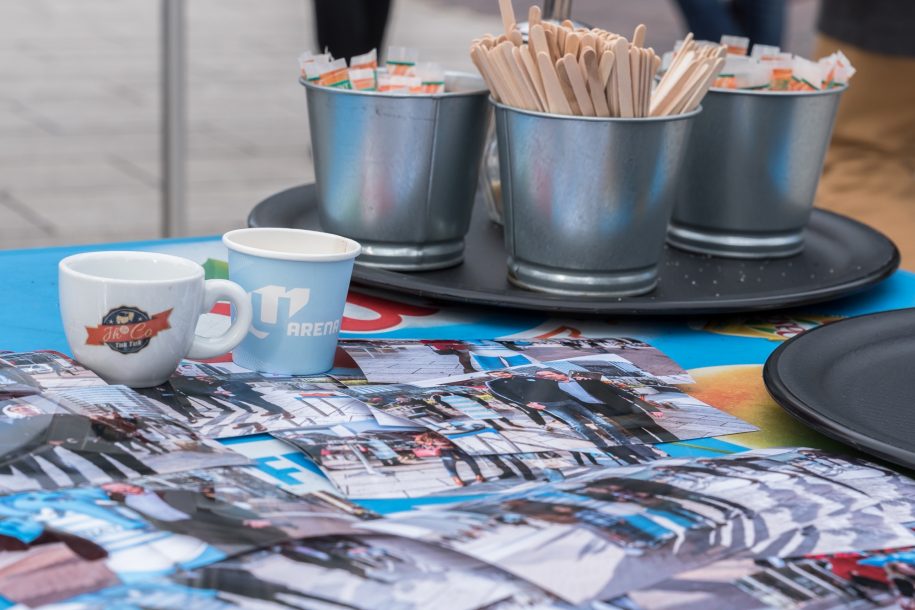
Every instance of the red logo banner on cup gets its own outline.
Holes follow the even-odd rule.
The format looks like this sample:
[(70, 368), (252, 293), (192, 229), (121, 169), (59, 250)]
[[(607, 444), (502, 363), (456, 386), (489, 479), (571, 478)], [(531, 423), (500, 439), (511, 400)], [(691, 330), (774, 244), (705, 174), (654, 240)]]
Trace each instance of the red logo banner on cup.
[(139, 341), (156, 336), (159, 332), (171, 328), (168, 321), (172, 308), (152, 316), (150, 320), (126, 324), (100, 325), (96, 327), (86, 327), (88, 334), (87, 345), (99, 345), (132, 341)]

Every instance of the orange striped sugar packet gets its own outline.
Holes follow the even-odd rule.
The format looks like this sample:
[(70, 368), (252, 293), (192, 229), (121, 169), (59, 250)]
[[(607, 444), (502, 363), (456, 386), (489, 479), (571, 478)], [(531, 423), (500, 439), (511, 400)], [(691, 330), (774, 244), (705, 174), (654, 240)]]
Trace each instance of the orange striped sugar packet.
[(319, 75), (317, 82), (318, 85), (338, 88), (350, 88), (350, 83), (348, 77), (348, 70), (345, 59), (340, 59), (326, 64), (321, 64)]
[(385, 92), (417, 93), (422, 84), (421, 79), (414, 76), (408, 76), (393, 74), (380, 74), (378, 77), (378, 92)]
[(405, 47), (392, 47), (388, 48), (388, 53), (386, 59), (386, 66), (389, 73), (393, 76), (413, 76), (415, 73), (415, 67), (418, 57), (418, 50)]
[(371, 91), (376, 89), (376, 79), (375, 70), (366, 68), (360, 69), (356, 69), (350, 68), (348, 72), (348, 76), (352, 89), (359, 90)]
[(412, 91), (418, 93), (432, 94), (444, 92), (445, 88), (445, 82), (444, 69), (439, 64), (428, 62), (417, 65), (416, 74), (420, 79), (421, 83), (419, 87), (419, 91)]
[(725, 59), (725, 63), (723, 67), (713, 83), (713, 87), (732, 89), (737, 88), (737, 80), (736, 75), (744, 72), (748, 69), (748, 65), (752, 60), (744, 55), (740, 55), (728, 54)]
[[(393, 81), (393, 76), (388, 73), (386, 69), (378, 69), (376, 76), (376, 90), (379, 92), (393, 92), (398, 90), (398, 85)], [(402, 85), (399, 90), (403, 90)]]
[(374, 70), (378, 68), (377, 57), (377, 52), (374, 48), (370, 51), (361, 55), (353, 56), (350, 60), (350, 70), (365, 69), (369, 69)]
[(846, 56), (841, 51), (838, 51), (826, 57), (820, 59), (818, 63), (823, 69), (823, 88), (828, 88), (845, 85), (856, 71)]
[(735, 73), (734, 77), (736, 88), (741, 89), (766, 89), (770, 83), (770, 72), (765, 66), (758, 62), (750, 61), (742, 71)]
[(794, 57), (792, 71), (792, 80), (789, 86), (789, 90), (794, 91), (813, 91), (821, 89), (823, 80), (823, 67), (817, 63), (811, 61), (800, 57)]
[(759, 60), (766, 60), (778, 57), (781, 53), (780, 47), (767, 45), (754, 44), (752, 49), (751, 58)]
[(768, 55), (761, 58), (761, 64), (768, 70), (770, 75), (769, 82), (769, 89), (777, 91), (789, 90), (793, 79), (793, 71), (794, 63), (792, 55), (788, 53), (779, 53), (776, 55)]
[(298, 58), (298, 62), (300, 70), (300, 76), (304, 78), (308, 79), (306, 72), (306, 66), (321, 62), (331, 62), (331, 56), (327, 53), (318, 55), (314, 55), (309, 51), (304, 51)]
[(726, 47), (728, 55), (745, 56), (747, 55), (749, 46), (749, 38), (729, 35), (723, 35), (720, 40), (720, 43)]

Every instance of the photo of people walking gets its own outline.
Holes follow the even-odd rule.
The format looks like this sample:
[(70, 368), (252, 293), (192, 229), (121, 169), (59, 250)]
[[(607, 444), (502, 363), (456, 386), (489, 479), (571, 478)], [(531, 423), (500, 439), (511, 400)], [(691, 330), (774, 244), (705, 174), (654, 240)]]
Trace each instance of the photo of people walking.
[[(109, 402), (86, 405), (66, 398), (65, 392), (0, 401), (0, 489), (15, 491), (38, 489), (52, 490), (57, 488), (98, 483), (204, 467), (239, 465), (248, 463), (244, 457), (198, 435), (190, 429), (160, 413), (147, 417), (136, 413), (149, 410), (142, 397), (125, 388), (107, 386)], [(133, 396), (130, 406), (123, 404)]]
[(372, 420), (319, 428), (310, 428), (273, 432), (274, 436), (304, 451), (321, 469), (344, 496), (358, 498), (420, 497), (464, 493), (496, 493), (532, 481), (558, 481), (593, 468), (652, 461), (666, 455), (656, 448), (644, 448), (641, 452), (618, 456), (595, 453), (576, 453), (559, 451), (498, 455), (471, 455), (441, 434), (420, 428), (382, 427)]

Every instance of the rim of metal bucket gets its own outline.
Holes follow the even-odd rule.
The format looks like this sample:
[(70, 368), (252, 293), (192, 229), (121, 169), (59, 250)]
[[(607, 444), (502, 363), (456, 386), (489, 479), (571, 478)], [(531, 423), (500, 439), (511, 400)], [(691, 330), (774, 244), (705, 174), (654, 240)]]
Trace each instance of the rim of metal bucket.
[(574, 115), (568, 115), (549, 113), (518, 108), (497, 102), (490, 96), (489, 100), (492, 105), (498, 108), (522, 114), (552, 119), (575, 121), (584, 121), (608, 123), (650, 123), (665, 122), (689, 119), (701, 113), (702, 109), (701, 105), (691, 112), (674, 115), (668, 115), (656, 117), (593, 117)]
[(780, 90), (758, 89), (738, 89), (711, 87), (709, 92), (737, 95), (767, 97), (782, 97), (786, 98), (805, 97), (813, 97), (838, 94), (844, 92), (848, 87), (848, 83), (843, 85), (826, 89), (810, 91), (796, 91)]
[(419, 99), (435, 99), (478, 96), (482, 94), (489, 95), (489, 90), (486, 86), (484, 80), (478, 75), (470, 72), (456, 71), (445, 71), (445, 76), (467, 77), (480, 83), (480, 88), (458, 91), (447, 91), (439, 93), (416, 93), (384, 92), (336, 88), (319, 85), (310, 82), (301, 77), (297, 81), (307, 89), (313, 89), (338, 94), (396, 99), (400, 98)]

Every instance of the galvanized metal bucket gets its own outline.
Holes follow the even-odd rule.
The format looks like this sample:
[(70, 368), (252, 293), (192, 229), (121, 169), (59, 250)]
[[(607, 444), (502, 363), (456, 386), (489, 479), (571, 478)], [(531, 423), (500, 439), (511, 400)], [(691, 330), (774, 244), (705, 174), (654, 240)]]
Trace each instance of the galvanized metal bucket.
[(344, 90), (318, 86), (305, 82), (321, 224), (323, 229), (360, 241), (364, 249), (356, 264), (399, 270), (416, 271), (449, 267), (462, 262), (465, 235), (469, 227), (488, 118), (488, 91), (480, 77), (462, 73), (446, 73), (446, 93), (430, 95), (415, 95)]
[(494, 102), (505, 222), (504, 236), (508, 253), (509, 281), (529, 289), (560, 294), (590, 296), (618, 296), (640, 294), (652, 290), (657, 283), (658, 266), (673, 205), (690, 126), (701, 109), (685, 115), (635, 119), (572, 117), (518, 110)]
[(800, 252), (804, 245), (804, 230), (812, 211), (814, 198), (841, 96), (845, 87), (815, 92), (786, 92), (711, 90), (703, 102), (704, 112), (696, 121), (690, 139), (683, 180), (668, 237), (670, 245), (690, 251), (736, 258), (760, 258), (789, 256)]

